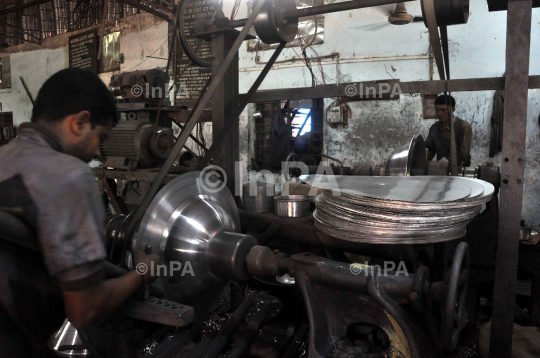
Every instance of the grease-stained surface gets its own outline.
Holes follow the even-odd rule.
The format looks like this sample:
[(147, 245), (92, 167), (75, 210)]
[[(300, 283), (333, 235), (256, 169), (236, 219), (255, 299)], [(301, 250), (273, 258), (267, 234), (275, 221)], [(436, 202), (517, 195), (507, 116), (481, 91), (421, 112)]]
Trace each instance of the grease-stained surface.
[(401, 328), (393, 316), (386, 310), (384, 310), (385, 314), (386, 314), (390, 324), (386, 324), (381, 327), (387, 333), (390, 342), (392, 342), (391, 352), (391, 356), (388, 358), (410, 358), (411, 355), (408, 342)]

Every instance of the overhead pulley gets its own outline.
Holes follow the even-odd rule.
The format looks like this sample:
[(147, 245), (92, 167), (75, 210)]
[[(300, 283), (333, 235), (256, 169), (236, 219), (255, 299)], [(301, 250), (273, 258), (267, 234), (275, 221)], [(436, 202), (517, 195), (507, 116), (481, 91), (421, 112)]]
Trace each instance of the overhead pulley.
[[(454, 0), (434, 1), (433, 2), (433, 9), (435, 16), (437, 26), (447, 26), (463, 24), (467, 23), (469, 14), (469, 0)], [(428, 10), (425, 6), (426, 0), (421, 0), (421, 9), (426, 27), (428, 27), (428, 24), (426, 20), (426, 13)]]
[(283, 15), (284, 12), (296, 10), (296, 5), (294, 0), (274, 0), (272, 1), (266, 1), (266, 2), (257, 17), (254, 24), (255, 29), (258, 36), (264, 43), (269, 44), (288, 42), (294, 39), (298, 30), (298, 18), (285, 18)]

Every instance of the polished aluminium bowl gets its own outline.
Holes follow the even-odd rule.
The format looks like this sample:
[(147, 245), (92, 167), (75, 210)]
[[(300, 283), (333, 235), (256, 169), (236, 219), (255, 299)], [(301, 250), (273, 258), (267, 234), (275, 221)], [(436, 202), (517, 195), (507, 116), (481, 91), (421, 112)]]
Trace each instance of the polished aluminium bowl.
[(396, 149), (387, 161), (386, 172), (386, 176), (404, 176), (425, 175), (427, 170), (427, 165), (426, 150), (423, 138), (421, 135), (417, 135), (410, 142)]
[[(165, 277), (160, 270), (160, 280), (166, 292), (167, 298), (196, 308), (211, 306), (215, 303), (228, 280), (212, 273), (210, 258), (211, 244), (218, 236), (233, 243), (231, 250), (235, 250), (234, 238), (240, 227), (239, 214), (232, 195), (225, 186), (220, 190), (214, 193), (215, 186), (206, 185), (199, 172), (191, 172), (180, 176), (172, 180), (159, 191), (147, 209), (133, 242), (132, 248), (134, 252), (143, 251), (158, 255), (169, 271)], [(182, 267), (171, 275), (170, 268), (178, 269), (178, 263)]]
[(291, 218), (308, 216), (311, 212), (310, 208), (311, 202), (309, 197), (304, 195), (289, 195), (287, 196), (278, 196), (274, 198), (274, 215), (281, 217), (287, 217)]

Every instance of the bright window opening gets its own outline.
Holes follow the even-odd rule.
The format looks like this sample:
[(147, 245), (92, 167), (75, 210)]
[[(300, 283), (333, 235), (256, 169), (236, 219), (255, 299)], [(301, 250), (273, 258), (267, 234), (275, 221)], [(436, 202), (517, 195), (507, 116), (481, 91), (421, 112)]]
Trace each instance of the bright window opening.
[[(294, 118), (292, 122), (292, 132), (293, 138), (297, 136), (300, 129), (302, 125), (306, 119), (307, 115), (310, 111), (310, 108), (301, 108), (298, 112)], [(311, 131), (311, 123), (312, 119), (310, 116), (302, 129), (301, 135), (305, 134)]]

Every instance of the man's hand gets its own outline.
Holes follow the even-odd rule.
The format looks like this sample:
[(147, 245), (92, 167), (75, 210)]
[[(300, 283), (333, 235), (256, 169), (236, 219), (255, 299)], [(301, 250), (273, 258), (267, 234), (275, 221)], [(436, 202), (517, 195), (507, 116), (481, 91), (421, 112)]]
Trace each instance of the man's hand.
[(144, 251), (140, 251), (135, 254), (135, 266), (136, 270), (143, 278), (143, 283), (152, 283), (157, 277), (157, 273), (159, 272), (158, 267), (161, 263), (161, 258), (158, 256), (153, 254), (147, 255)]
[(120, 277), (105, 280), (96, 285), (83, 290), (70, 292), (64, 291), (63, 295), (65, 308), (67, 317), (77, 329), (83, 328), (92, 322), (114, 311), (144, 283), (151, 283), (157, 276), (153, 278), (152, 273), (158, 274), (157, 266), (161, 264), (161, 260), (159, 256), (155, 255), (148, 255), (143, 252), (135, 253), (136, 271), (138, 272), (130, 271)]

